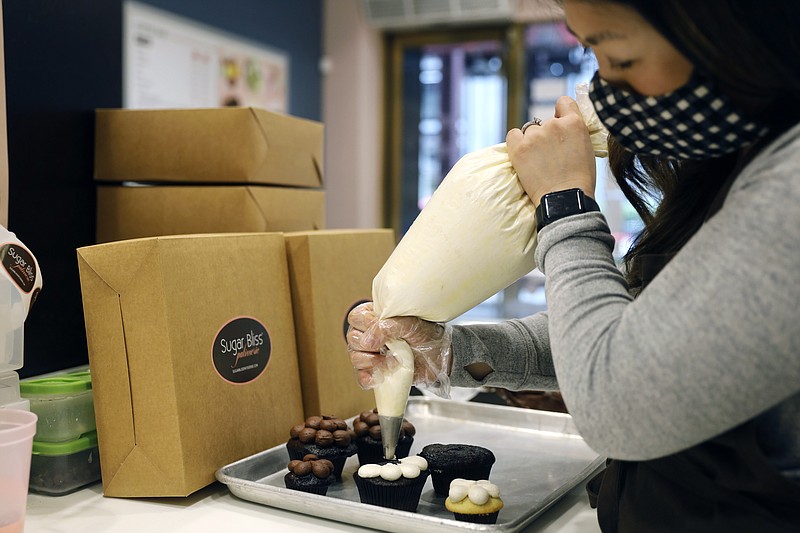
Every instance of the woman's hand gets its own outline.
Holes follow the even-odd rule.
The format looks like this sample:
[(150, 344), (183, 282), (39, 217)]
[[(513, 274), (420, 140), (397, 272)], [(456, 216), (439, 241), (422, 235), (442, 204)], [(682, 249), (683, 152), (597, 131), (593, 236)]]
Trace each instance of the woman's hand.
[(449, 377), (451, 361), (451, 329), (447, 326), (413, 317), (399, 317), (380, 320), (374, 312), (372, 301), (357, 307), (350, 312), (348, 319), (350, 326), (347, 335), (348, 348), (352, 365), (356, 371), (358, 384), (364, 389), (370, 389), (382, 383), (384, 376), (391, 372), (398, 364), (397, 359), (387, 351), (386, 342), (393, 339), (402, 339), (408, 343), (414, 355), (414, 385), (429, 390), (442, 397), (449, 397)]
[(595, 158), (588, 131), (576, 102), (569, 97), (563, 96), (558, 99), (555, 109), (555, 118), (546, 121), (540, 126), (529, 126), (524, 134), (518, 127), (509, 131), (506, 140), (510, 159), (524, 189), (533, 202), (537, 207), (543, 195), (553, 192), (579, 187), (586, 194), (594, 198), (596, 175)]

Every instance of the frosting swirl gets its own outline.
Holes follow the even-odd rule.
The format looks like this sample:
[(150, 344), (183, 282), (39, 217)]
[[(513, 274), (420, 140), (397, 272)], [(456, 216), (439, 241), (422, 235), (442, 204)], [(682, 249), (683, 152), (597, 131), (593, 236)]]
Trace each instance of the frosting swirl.
[(483, 505), (487, 503), (490, 498), (500, 498), (500, 493), (499, 488), (487, 480), (469, 480), (458, 478), (452, 481), (450, 487), (448, 496), (452, 502), (459, 502), (467, 498), (473, 503), (477, 505)]
[(398, 463), (393, 462), (381, 464), (366, 464), (361, 466), (358, 470), (358, 476), (362, 478), (373, 478), (380, 477), (385, 480), (390, 481), (394, 481), (402, 477), (412, 479), (419, 477), (422, 471), (427, 470), (428, 464), (426, 460), (419, 456), (410, 456), (405, 458), (400, 459)]
[(292, 427), (290, 431), (290, 436), (292, 440), (298, 440), (304, 444), (315, 444), (323, 448), (329, 448), (333, 447), (342, 448), (347, 448), (355, 437), (353, 430), (349, 429), (345, 421), (333, 415), (324, 415), (322, 416), (312, 416), (306, 419), (304, 423)]
[[(375, 409), (362, 412), (353, 422), (353, 428), (357, 437), (362, 438), (368, 436), (375, 440), (381, 441), (381, 429), (379, 424), (378, 411), (376, 407)], [(415, 426), (406, 420), (403, 420), (400, 431), (400, 438), (404, 438), (406, 435), (413, 437), (416, 431)]]
[(334, 465), (330, 460), (324, 459), (319, 459), (317, 455), (312, 454), (308, 454), (303, 457), (303, 460), (293, 460), (288, 463), (287, 467), (289, 471), (297, 476), (303, 476), (312, 475), (317, 478), (324, 479), (331, 475), (334, 470)]

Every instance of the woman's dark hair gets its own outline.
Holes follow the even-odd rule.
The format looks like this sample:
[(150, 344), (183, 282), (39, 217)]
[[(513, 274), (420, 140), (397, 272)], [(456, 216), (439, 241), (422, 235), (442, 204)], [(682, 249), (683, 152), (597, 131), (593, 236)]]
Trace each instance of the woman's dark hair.
[[(661, 33), (707, 77), (713, 79), (742, 110), (755, 116), (770, 127), (769, 138), (773, 138), (800, 120), (800, 33), (796, 30), (800, 15), (800, 0), (771, 0), (767, 2), (750, 0), (598, 0), (627, 5), (636, 10)], [(718, 192), (745, 155), (741, 153), (703, 161), (679, 161), (647, 156), (637, 156), (625, 150), (612, 139), (609, 145), (609, 165), (622, 191), (644, 222), (644, 228), (625, 257), (628, 282), (634, 288), (641, 286), (641, 261), (645, 255), (667, 255), (677, 252), (702, 225)], [(661, 199), (656, 204), (649, 200), (653, 197)]]

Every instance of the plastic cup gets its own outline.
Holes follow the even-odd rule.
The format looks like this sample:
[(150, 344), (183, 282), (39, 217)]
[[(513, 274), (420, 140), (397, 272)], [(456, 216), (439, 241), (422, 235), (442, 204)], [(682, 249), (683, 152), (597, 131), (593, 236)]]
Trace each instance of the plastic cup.
[(10, 409), (0, 409), (0, 533), (22, 533), (24, 529), (33, 438), (36, 431), (37, 416), (32, 412)]

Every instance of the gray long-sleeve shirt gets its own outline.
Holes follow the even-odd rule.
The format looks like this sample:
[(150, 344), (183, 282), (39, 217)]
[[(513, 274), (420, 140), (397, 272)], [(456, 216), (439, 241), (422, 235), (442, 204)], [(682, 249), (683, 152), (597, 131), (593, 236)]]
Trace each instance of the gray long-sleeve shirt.
[[(454, 326), (452, 384), (462, 386), (494, 385), (511, 389), (559, 389), (580, 433), (594, 450), (605, 456), (625, 460), (648, 460), (671, 454), (700, 443), (755, 417), (758, 421), (759, 440), (769, 459), (788, 477), (800, 483), (800, 227), (800, 127), (796, 127), (770, 144), (738, 175), (720, 211), (706, 223), (634, 301), (612, 257), (613, 241), (603, 216), (593, 212), (556, 221), (541, 232), (536, 252), (538, 263), (546, 275), (547, 312), (498, 324)], [(476, 360), (488, 363), (495, 370), (481, 382), (474, 380), (463, 368)]]

